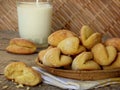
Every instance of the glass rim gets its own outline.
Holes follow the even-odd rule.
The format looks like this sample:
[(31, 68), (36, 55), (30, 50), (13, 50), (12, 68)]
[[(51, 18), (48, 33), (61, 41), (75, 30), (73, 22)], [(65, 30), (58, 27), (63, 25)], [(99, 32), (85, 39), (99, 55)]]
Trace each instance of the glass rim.
[[(35, 4), (36, 2), (29, 2), (17, 1), (17, 4)], [(37, 2), (39, 3), (46, 3), (47, 4), (51, 2)]]
[[(17, 0), (16, 3), (19, 4), (36, 4), (38, 2), (34, 1), (27, 1), (29, 2), (25, 1), (19, 1)], [(45, 0), (47, 1), (39, 1), (38, 4), (52, 4), (52, 0), (47, 0), (49, 1)]]

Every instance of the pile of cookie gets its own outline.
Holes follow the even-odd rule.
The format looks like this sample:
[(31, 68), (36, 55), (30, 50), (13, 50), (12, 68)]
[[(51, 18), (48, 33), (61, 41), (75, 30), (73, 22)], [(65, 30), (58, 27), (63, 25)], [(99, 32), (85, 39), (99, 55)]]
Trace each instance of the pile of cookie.
[(64, 67), (64, 69), (81, 70), (96, 70), (111, 69), (120, 68), (120, 52), (119, 54), (120, 48), (120, 38), (111, 38), (107, 40), (103, 41), (105, 42), (102, 41), (103, 37), (101, 33), (93, 31), (89, 26), (84, 25), (81, 29), (78, 37), (78, 35), (77, 35), (73, 32), (69, 30), (60, 30), (56, 31), (53, 33), (48, 37), (48, 42), (50, 46), (46, 49), (43, 50), (38, 53), (38, 58), (40, 62), (41, 63), (49, 67), (58, 68)]

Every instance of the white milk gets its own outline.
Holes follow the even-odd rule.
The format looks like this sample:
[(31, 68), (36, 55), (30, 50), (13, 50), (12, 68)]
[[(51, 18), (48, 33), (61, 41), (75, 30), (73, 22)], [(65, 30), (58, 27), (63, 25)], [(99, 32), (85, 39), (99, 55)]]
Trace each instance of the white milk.
[(40, 45), (40, 47), (43, 47), (47, 45), (47, 39), (51, 32), (51, 26), (52, 10), (52, 6), (50, 4), (46, 3), (42, 3), (42, 2), (37, 4), (34, 2), (22, 2), (24, 3), (19, 3), (17, 6), (18, 15), (18, 19), (19, 33), (21, 38), (27, 39), (33, 41), (35, 43)]

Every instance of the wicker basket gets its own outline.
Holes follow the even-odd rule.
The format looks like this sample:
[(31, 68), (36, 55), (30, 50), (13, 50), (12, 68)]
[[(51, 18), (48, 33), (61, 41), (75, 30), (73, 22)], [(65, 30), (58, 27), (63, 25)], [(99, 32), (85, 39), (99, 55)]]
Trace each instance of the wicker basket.
[(98, 80), (112, 78), (119, 77), (120, 75), (120, 69), (108, 70), (99, 70), (85, 71), (80, 71), (72, 70), (58, 69), (49, 67), (44, 65), (40, 62), (38, 58), (35, 60), (35, 61), (38, 66), (50, 73), (54, 75), (63, 77), (72, 79), (81, 80)]
[[(53, 23), (52, 30), (53, 31), (64, 28), (66, 28), (78, 34), (80, 29), (82, 25), (86, 24), (90, 26), (93, 30), (109, 35), (111, 37), (120, 37), (120, 0), (53, 0), (54, 11), (53, 16), (52, 25)], [(0, 30), (18, 30), (17, 19), (16, 4), (16, 0), (0, 0)]]

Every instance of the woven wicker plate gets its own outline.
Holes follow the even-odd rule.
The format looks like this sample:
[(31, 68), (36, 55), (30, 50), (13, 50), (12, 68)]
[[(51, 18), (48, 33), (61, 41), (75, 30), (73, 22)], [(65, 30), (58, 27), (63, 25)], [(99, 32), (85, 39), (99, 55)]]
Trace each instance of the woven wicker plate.
[(79, 71), (69, 70), (57, 69), (49, 67), (44, 65), (40, 62), (39, 61), (38, 57), (35, 61), (37, 64), (38, 65), (45, 70), (50, 73), (54, 75), (61, 76), (62, 77), (74, 79), (81, 80), (97, 80), (111, 78), (119, 77), (120, 75), (120, 69), (110, 70), (101, 70), (87, 71)]

